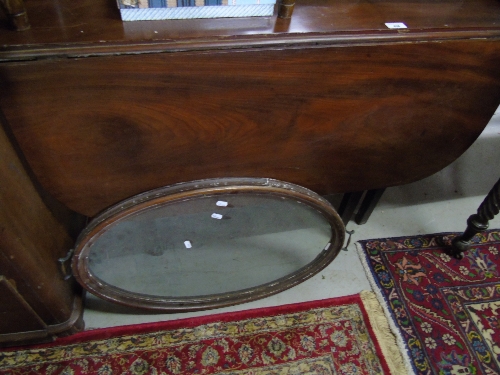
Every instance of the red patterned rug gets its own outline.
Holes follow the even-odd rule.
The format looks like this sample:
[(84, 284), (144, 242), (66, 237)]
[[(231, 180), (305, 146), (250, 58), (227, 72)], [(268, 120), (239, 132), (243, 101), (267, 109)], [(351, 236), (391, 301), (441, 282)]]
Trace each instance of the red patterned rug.
[(70, 375), (84, 374), (113, 375), (132, 374), (136, 375), (155, 374), (159, 375), (174, 374), (290, 375), (309, 374), (325, 375), (329, 374), (348, 375), (400, 374), (405, 372), (397, 367), (403, 364), (393, 336), (391, 348), (391, 334), (381, 308), (372, 292), (364, 292), (358, 295), (319, 301), (167, 322), (86, 331), (71, 337), (60, 339), (54, 343), (35, 347), (11, 349), (0, 351), (0, 374), (59, 374)]
[(471, 248), (460, 261), (446, 255), (437, 243), (436, 238), (444, 238), (447, 243), (458, 234), (441, 234), (358, 241), (360, 257), (396, 332), (415, 373), (421, 375), (485, 374), (500, 375), (500, 230), (492, 230), (475, 236)]

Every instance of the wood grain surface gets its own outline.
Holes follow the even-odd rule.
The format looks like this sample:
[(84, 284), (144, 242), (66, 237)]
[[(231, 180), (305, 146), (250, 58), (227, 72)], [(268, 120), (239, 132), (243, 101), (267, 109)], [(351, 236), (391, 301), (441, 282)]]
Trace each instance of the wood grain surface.
[(470, 146), (488, 122), (500, 102), (500, 44), (495, 40), (458, 41), (323, 47), (165, 53), (4, 63), (0, 67), (2, 90), (0, 102), (11, 127), (38, 179), (49, 192), (73, 210), (91, 216), (122, 199), (146, 190), (178, 182), (215, 177), (270, 177), (302, 185), (322, 194), (371, 189), (407, 183), (426, 177), (449, 164)]
[[(123, 199), (146, 190), (178, 182), (213, 177), (269, 177), (297, 183), (324, 194), (373, 189), (411, 182), (432, 174), (455, 160), (479, 135), (500, 103), (500, 4), (498, 0), (397, 1), (319, 0), (297, 1), (292, 19), (265, 17), (230, 19), (121, 22), (116, 4), (108, 1), (42, 0), (25, 2), (32, 29), (18, 33), (7, 29), (0, 18), (0, 107), (14, 136), (38, 180), (46, 190), (72, 210), (90, 216)], [(389, 30), (384, 22), (405, 22), (407, 30)]]
[[(16, 152), (0, 126), (0, 264), (0, 272), (28, 305), (44, 324), (49, 325), (65, 322), (72, 315), (74, 294), (73, 283), (64, 281), (58, 267), (57, 259), (65, 255), (74, 243), (63, 224), (58, 222), (41, 199)], [(23, 330), (28, 331), (34, 330), (34, 322), (27, 321)], [(14, 319), (11, 323), (4, 323), (3, 327), (16, 324)], [(16, 318), (13, 316), (4, 315), (3, 319)], [(17, 323), (16, 328), (23, 332), (22, 326)], [(0, 333), (9, 333), (13, 331), (9, 329)]]
[[(431, 37), (428, 31), (449, 33), (471, 31), (477, 34), (486, 33), (493, 30), (500, 31), (500, 2), (496, 0), (376, 0), (297, 0), (294, 8), (293, 17), (289, 20), (272, 17), (229, 18), (162, 21), (144, 21), (122, 22), (116, 2), (104, 0), (40, 0), (34, 1), (26, 0), (25, 4), (32, 29), (19, 33), (9, 30), (7, 18), (0, 11), (0, 57), (13, 57), (16, 51), (35, 50), (39, 53), (59, 54), (69, 50), (92, 48), (103, 50), (111, 46), (118, 47), (121, 53), (138, 45), (144, 50), (168, 45), (172, 46), (188, 41), (192, 44), (215, 41), (230, 44), (236, 39), (259, 39), (261, 43), (272, 42), (294, 36), (303, 40), (317, 36), (350, 36), (351, 40), (370, 35), (392, 36), (403, 39), (417, 33), (427, 32), (427, 38)], [(407, 33), (387, 29), (385, 22), (404, 22), (408, 27)]]

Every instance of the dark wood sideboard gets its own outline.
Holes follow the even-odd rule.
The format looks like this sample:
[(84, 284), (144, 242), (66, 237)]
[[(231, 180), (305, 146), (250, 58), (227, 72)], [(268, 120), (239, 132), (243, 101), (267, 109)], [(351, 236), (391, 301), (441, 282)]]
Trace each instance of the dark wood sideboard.
[[(34, 312), (41, 326), (59, 325), (74, 316), (74, 285), (63, 280), (55, 265), (71, 246), (74, 221), (82, 217), (91, 217), (114, 203), (147, 190), (179, 182), (216, 177), (267, 177), (296, 183), (323, 194), (368, 190), (409, 183), (431, 175), (455, 160), (476, 140), (500, 103), (500, 0), (431, 0), (414, 1), (298, 0), (291, 20), (274, 17), (230, 19), (122, 22), (114, 0), (25, 0), (25, 5), (31, 29), (20, 32), (9, 30), (6, 16), (0, 20), (0, 105), (2, 124), (6, 135), (1, 147), (10, 147), (9, 155), (1, 160), (0, 254), (6, 263), (1, 263), (0, 284)], [(36, 280), (46, 279), (55, 285), (47, 295), (42, 293)], [(388, 29), (386, 22), (404, 22), (407, 29)], [(28, 317), (23, 330), (37, 330)], [(43, 315), (40, 303), (56, 310)], [(19, 188), (15, 178), (22, 178), (25, 190)]]

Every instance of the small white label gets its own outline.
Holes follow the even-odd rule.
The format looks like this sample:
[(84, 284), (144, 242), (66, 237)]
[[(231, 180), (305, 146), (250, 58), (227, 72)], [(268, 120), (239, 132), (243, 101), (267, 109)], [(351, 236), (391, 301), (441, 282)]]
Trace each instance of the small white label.
[(190, 241), (184, 241), (184, 244), (187, 249), (188, 249), (192, 248), (192, 245)]
[(219, 220), (223, 218), (223, 215), (215, 213), (214, 213), (210, 216), (215, 219), (219, 219)]
[(331, 243), (328, 243), (324, 249), (325, 251), (329, 249), (331, 245)]
[(220, 207), (224, 207), (228, 206), (228, 202), (224, 201), (217, 201), (216, 205)]
[(385, 23), (386, 26), (390, 29), (406, 29), (407, 27), (404, 23), (400, 22), (397, 22), (393, 23)]

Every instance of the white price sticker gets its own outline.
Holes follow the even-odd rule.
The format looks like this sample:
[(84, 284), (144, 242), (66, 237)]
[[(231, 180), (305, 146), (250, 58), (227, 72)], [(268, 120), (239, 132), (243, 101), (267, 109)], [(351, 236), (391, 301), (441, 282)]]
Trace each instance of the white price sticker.
[(214, 213), (210, 216), (215, 219), (219, 219), (219, 220), (223, 218), (223, 215), (215, 213)]
[(184, 244), (187, 249), (188, 249), (192, 248), (192, 245), (190, 241), (184, 241)]
[(397, 22), (393, 23), (385, 23), (386, 26), (390, 29), (404, 29), (408, 28), (404, 23), (400, 22)]
[(228, 206), (228, 202), (224, 201), (217, 201), (216, 205), (220, 207), (226, 207)]

